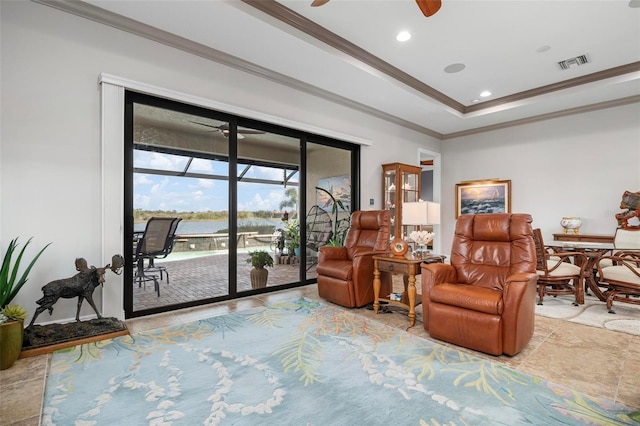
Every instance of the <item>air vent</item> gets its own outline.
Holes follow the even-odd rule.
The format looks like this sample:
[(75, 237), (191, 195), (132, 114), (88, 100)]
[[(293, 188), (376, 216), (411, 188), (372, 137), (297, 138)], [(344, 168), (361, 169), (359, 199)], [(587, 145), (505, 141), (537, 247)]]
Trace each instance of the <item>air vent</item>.
[(573, 66), (578, 66), (589, 63), (589, 61), (586, 55), (581, 55), (574, 58), (567, 59), (562, 61), (558, 62), (558, 64), (562, 70), (566, 70), (572, 67)]

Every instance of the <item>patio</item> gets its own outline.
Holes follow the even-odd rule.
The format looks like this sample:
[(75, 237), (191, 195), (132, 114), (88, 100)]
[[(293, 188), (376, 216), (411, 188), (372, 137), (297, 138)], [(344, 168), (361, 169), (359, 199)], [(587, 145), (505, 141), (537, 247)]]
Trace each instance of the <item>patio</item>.
[[(152, 282), (147, 282), (145, 286), (139, 287), (134, 284), (134, 311), (136, 311), (226, 295), (228, 294), (228, 256), (226, 251), (209, 251), (205, 252), (187, 253), (175, 252), (161, 262), (156, 260), (157, 265), (165, 266), (170, 273), (170, 281), (168, 285), (166, 277), (160, 282), (160, 297), (156, 293)], [(269, 272), (268, 287), (273, 287), (284, 284), (299, 282), (299, 264), (278, 264), (274, 262), (274, 268), (267, 268)], [(246, 251), (238, 252), (237, 278), (237, 287), (239, 292), (251, 290), (250, 275), (251, 265), (245, 261), (248, 257)], [(315, 264), (306, 271), (307, 279), (312, 279), (316, 277)]]

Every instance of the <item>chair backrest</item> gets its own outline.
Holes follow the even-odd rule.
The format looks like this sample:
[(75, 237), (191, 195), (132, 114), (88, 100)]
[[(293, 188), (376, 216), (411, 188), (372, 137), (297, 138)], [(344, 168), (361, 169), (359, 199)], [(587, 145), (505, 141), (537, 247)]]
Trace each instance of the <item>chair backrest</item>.
[(147, 222), (143, 236), (137, 247), (137, 252), (138, 256), (147, 257), (151, 256), (155, 257), (168, 255), (172, 249), (176, 231), (178, 224), (181, 220), (180, 218), (152, 217)]
[(532, 227), (532, 217), (528, 214), (492, 213), (490, 214), (462, 215), (457, 220), (451, 255), (451, 264), (457, 271), (458, 282), (495, 289), (502, 290), (507, 277), (516, 273), (536, 273), (536, 258)]
[(535, 247), (536, 261), (536, 270), (543, 271), (547, 270), (546, 256), (546, 252), (542, 235), (540, 228), (535, 228), (537, 229), (533, 229), (533, 235)]
[(370, 211), (357, 211), (352, 214), (350, 227), (347, 233), (344, 244), (347, 249), (350, 259), (357, 248), (366, 247), (376, 251), (387, 251), (389, 247), (390, 230), (391, 224), (389, 210), (374, 210)]
[(640, 249), (640, 229), (634, 230), (618, 228), (616, 231), (614, 239), (614, 247), (617, 249)]

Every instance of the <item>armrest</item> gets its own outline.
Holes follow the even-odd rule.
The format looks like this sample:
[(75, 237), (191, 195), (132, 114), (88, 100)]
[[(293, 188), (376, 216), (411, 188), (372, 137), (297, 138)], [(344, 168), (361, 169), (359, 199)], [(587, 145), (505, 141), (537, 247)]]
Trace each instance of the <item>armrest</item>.
[(368, 256), (378, 255), (382, 255), (387, 253), (387, 251), (381, 250), (374, 250), (370, 247), (360, 247), (356, 246), (351, 249), (351, 258), (355, 260), (357, 257)]
[(503, 291), (504, 316), (516, 318), (521, 305), (530, 303), (531, 307), (535, 307), (536, 287), (536, 283), (539, 277), (534, 273), (520, 273), (507, 277)]
[(536, 282), (538, 278), (537, 274), (533, 273), (518, 273), (507, 277), (506, 282), (508, 284), (514, 283), (517, 282), (522, 282), (526, 283), (531, 282), (531, 281)]
[[(581, 252), (555, 252), (550, 255), (548, 253), (545, 257), (546, 262), (552, 261), (557, 263), (551, 266), (547, 265), (548, 272), (551, 272), (558, 268), (563, 263), (569, 263), (580, 266), (582, 275), (588, 262), (588, 256)], [(550, 259), (551, 255), (557, 258), (558, 259)], [(571, 260), (572, 257), (575, 261), (573, 263)]]
[(440, 284), (445, 282), (450, 283), (457, 283), (457, 273), (454, 267), (449, 264), (437, 263), (427, 264), (423, 263), (421, 266), (422, 272), (422, 278), (423, 294), (425, 294), (425, 283), (429, 283), (428, 290), (434, 285)]
[(623, 266), (627, 268), (630, 272), (639, 277), (640, 277), (640, 252), (634, 250), (632, 251), (618, 251), (615, 255), (607, 256), (603, 256), (597, 259), (597, 266), (598, 274), (601, 278), (603, 275), (603, 269), (607, 269), (601, 267), (600, 261), (604, 259), (611, 259), (613, 266)]
[(449, 264), (439, 263), (424, 264), (424, 262), (421, 266), (421, 282), (422, 290), (421, 294), (422, 298), (423, 320), (423, 325), (425, 330), (429, 331), (429, 316), (430, 294), (431, 289), (436, 285), (447, 282), (453, 283), (457, 283), (457, 272), (455, 268)]
[(319, 248), (319, 256), (318, 261), (321, 262), (324, 260), (347, 259), (347, 251), (346, 247), (338, 246), (323, 246)]

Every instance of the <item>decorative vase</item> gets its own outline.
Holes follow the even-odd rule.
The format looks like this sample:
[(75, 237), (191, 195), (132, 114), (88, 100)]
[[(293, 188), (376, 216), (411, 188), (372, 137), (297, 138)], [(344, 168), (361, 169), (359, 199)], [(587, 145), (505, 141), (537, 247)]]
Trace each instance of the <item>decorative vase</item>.
[(24, 332), (23, 325), (23, 321), (11, 321), (0, 324), (0, 370), (4, 370), (10, 368), (18, 358), (21, 352), (22, 348)]
[(250, 272), (251, 285), (253, 289), (261, 288), (265, 288), (267, 286), (268, 270), (261, 268), (253, 268)]
[(560, 223), (564, 230), (565, 235), (570, 231), (575, 234), (579, 234), (579, 229), (582, 223), (580, 217), (571, 216), (573, 217), (563, 217)]

